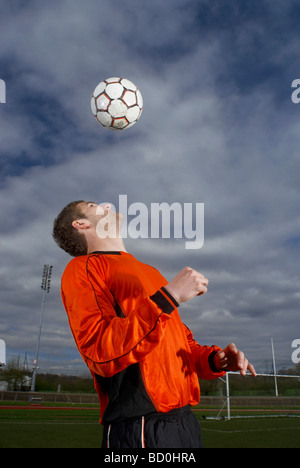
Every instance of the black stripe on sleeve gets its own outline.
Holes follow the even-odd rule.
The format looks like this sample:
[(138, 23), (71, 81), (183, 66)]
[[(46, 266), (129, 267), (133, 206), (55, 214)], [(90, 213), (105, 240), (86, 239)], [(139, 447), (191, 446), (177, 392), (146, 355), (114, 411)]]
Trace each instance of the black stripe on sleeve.
[(150, 297), (150, 299), (164, 312), (162, 313), (170, 314), (174, 309), (174, 307), (162, 293), (159, 289), (155, 294)]

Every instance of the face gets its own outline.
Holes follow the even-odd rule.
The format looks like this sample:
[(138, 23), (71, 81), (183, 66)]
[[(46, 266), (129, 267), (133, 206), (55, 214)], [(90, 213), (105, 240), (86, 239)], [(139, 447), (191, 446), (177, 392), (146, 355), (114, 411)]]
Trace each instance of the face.
[(103, 204), (99, 205), (96, 203), (91, 201), (89, 202), (84, 202), (80, 204), (81, 211), (84, 213), (87, 218), (88, 219), (92, 218), (93, 219), (97, 218), (98, 220), (108, 215), (111, 210), (111, 204)]
[(116, 212), (112, 210), (112, 205), (108, 203), (99, 205), (96, 203), (91, 201), (89, 202), (84, 202), (80, 204), (81, 210), (92, 225), (96, 227), (96, 232), (99, 238), (107, 237), (116, 237), (117, 233), (120, 229), (123, 218), (121, 214)]

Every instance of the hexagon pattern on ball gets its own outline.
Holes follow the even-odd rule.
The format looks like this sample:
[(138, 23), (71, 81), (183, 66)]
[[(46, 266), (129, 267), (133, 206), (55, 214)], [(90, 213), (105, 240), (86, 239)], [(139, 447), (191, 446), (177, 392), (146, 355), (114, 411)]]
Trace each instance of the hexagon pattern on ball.
[(93, 92), (91, 100), (91, 109), (94, 116), (99, 123), (104, 127), (113, 130), (123, 130), (132, 127), (139, 119), (143, 110), (143, 98), (141, 93), (137, 86), (128, 79), (115, 77), (111, 77), (99, 83)]

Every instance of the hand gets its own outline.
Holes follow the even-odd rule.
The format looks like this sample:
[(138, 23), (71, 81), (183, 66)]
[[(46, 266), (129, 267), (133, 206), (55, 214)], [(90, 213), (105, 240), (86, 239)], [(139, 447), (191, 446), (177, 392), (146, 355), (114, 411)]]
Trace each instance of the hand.
[(236, 348), (235, 344), (231, 343), (224, 349), (219, 351), (215, 356), (215, 365), (218, 369), (228, 371), (240, 371), (241, 375), (245, 376), (248, 369), (252, 375), (256, 378), (256, 372), (252, 364), (251, 365), (245, 357), (244, 353), (240, 351)]
[(196, 271), (189, 267), (185, 267), (181, 272), (177, 274), (171, 282), (165, 287), (168, 291), (174, 298), (179, 304), (187, 301), (195, 297), (195, 296), (205, 294), (207, 291), (208, 280), (200, 273)]

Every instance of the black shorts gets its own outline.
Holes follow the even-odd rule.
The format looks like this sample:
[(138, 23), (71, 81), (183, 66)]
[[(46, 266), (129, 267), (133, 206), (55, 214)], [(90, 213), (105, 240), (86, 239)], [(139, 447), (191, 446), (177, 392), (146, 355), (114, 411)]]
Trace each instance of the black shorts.
[(102, 448), (178, 448), (203, 448), (201, 429), (199, 422), (189, 407), (179, 408), (166, 413), (156, 413), (140, 417), (125, 420), (105, 425), (103, 435)]

